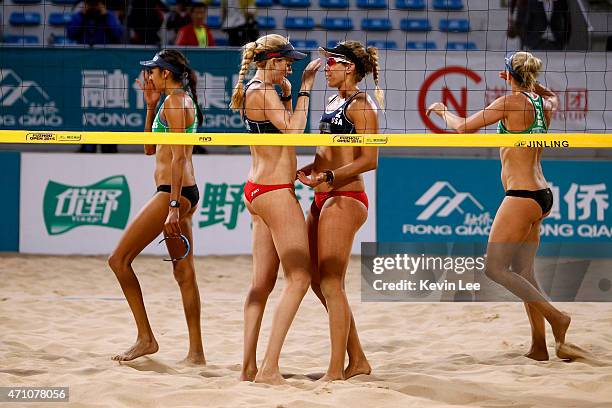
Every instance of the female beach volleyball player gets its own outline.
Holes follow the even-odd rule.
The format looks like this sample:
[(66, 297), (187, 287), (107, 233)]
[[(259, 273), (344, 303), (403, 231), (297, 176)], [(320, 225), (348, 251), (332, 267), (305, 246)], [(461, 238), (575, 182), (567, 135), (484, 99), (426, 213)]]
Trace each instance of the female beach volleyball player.
[[(116, 275), (134, 316), (138, 332), (136, 343), (128, 350), (112, 358), (118, 361), (128, 361), (143, 355), (155, 353), (158, 347), (147, 317), (140, 286), (131, 265), (135, 257), (163, 231), (173, 263), (174, 275), (180, 287), (189, 333), (189, 350), (185, 362), (196, 364), (205, 364), (200, 325), (200, 300), (195, 274), (192, 250), (182, 259), (184, 251), (176, 257), (178, 238), (182, 234), (192, 243), (192, 216), (199, 198), (192, 161), (192, 147), (180, 145), (145, 145), (145, 154), (156, 155), (156, 167), (154, 175), (157, 191), (127, 228), (109, 259), (109, 264)], [(161, 50), (152, 60), (140, 62), (144, 67), (142, 81), (136, 80), (143, 91), (147, 108), (145, 132), (195, 132), (203, 119), (198, 106), (196, 92), (196, 77), (183, 54), (175, 50)], [(156, 114), (155, 110), (162, 94), (167, 95)]]
[[(322, 146), (317, 149), (314, 162), (298, 172), (298, 177), (301, 182), (315, 189), (315, 197), (308, 219), (311, 258), (313, 265), (312, 289), (328, 310), (331, 342), (331, 355), (328, 369), (323, 381), (346, 379), (359, 374), (369, 374), (371, 369), (358, 338), (354, 319), (344, 289), (345, 276), (355, 234), (366, 221), (368, 213), (368, 200), (361, 174), (377, 167), (378, 147), (336, 147)], [(328, 86), (338, 90), (338, 94), (331, 97), (320, 120), (320, 132), (337, 134), (378, 133), (377, 107), (368, 95), (357, 86), (367, 74), (372, 74), (376, 85), (375, 95), (379, 105), (383, 106), (383, 92), (378, 86), (378, 59), (377, 48), (371, 47), (365, 48), (360, 42), (346, 41), (333, 48), (322, 48), (321, 52), (326, 60), (325, 71)], [(347, 351), (349, 356), (349, 363), (345, 371), (344, 364)]]
[[(544, 318), (550, 323), (555, 338), (557, 356), (564, 359), (572, 359), (578, 356), (578, 349), (564, 341), (571, 317), (557, 309), (545, 297), (534, 276), (534, 262), (539, 242), (541, 221), (549, 214), (553, 204), (553, 197), (542, 172), (541, 163), (542, 148), (513, 147), (500, 149), (502, 168), (501, 176), (505, 194), (492, 225), (487, 248), (486, 274), (491, 279), (506, 288), (524, 301), (532, 331), (532, 346), (526, 356), (539, 361), (549, 359), (546, 345)], [(461, 133), (474, 132), (498, 121), (498, 133), (529, 134), (547, 132), (553, 112), (557, 109), (559, 101), (554, 93), (536, 81), (542, 62), (527, 51), (507, 54), (505, 61), (505, 69), (499, 76), (511, 85), (512, 93), (497, 99), (483, 110), (466, 118), (461, 118), (450, 112), (444, 104), (437, 102), (428, 107), (427, 114), (434, 113), (444, 119), (447, 125)]]
[[(246, 205), (253, 218), (253, 280), (244, 306), (244, 353), (241, 379), (277, 384), (284, 382), (280, 374), (278, 363), (283, 342), (303, 297), (310, 286), (310, 266), (307, 229), (302, 210), (294, 192), (294, 184), (297, 168), (297, 159), (294, 147), (273, 146), (251, 146), (252, 164), (244, 191)], [(301, 89), (294, 110), (291, 98), (291, 85), (287, 78), (291, 71), (292, 63), (307, 56), (295, 50), (285, 37), (273, 33), (245, 45), (239, 77), (232, 96), (231, 108), (241, 111), (249, 133), (303, 133), (307, 121), (308, 101), (317, 71), (321, 64), (318, 59), (310, 62), (303, 73)], [(280, 261), (283, 267), (286, 282), (274, 316), (269, 342), (261, 368), (257, 371), (256, 360), (256, 347), (265, 305), (276, 280)], [(244, 86), (244, 77), (254, 61), (257, 68), (254, 78)], [(282, 96), (277, 95), (275, 85), (281, 86)]]

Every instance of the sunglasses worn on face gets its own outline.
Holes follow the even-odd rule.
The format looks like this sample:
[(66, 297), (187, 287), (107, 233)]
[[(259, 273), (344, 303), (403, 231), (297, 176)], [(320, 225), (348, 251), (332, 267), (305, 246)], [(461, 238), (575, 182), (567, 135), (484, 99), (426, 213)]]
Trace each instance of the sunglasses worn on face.
[(346, 64), (350, 64), (350, 62), (346, 60), (340, 58), (334, 57), (329, 57), (326, 59), (326, 63), (330, 68), (338, 63)]

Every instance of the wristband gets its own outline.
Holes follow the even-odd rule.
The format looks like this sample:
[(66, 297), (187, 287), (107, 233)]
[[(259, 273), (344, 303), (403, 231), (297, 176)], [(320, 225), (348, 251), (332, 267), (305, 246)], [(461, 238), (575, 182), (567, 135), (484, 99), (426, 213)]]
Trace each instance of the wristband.
[(301, 91), (298, 93), (298, 97), (303, 96), (310, 98), (310, 92), (302, 91)]
[(280, 100), (283, 102), (291, 101), (292, 99), (292, 95), (290, 94), (286, 96), (279, 95)]

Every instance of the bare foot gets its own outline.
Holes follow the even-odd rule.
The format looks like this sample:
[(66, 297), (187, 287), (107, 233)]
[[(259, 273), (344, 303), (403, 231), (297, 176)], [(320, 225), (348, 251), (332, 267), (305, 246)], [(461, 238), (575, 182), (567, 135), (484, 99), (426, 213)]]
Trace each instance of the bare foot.
[(363, 360), (356, 363), (350, 362), (344, 372), (344, 379), (348, 379), (358, 375), (369, 375), (371, 372), (371, 367), (367, 360)]
[(260, 370), (255, 377), (254, 380), (255, 383), (260, 383), (272, 385), (286, 385), (289, 383), (281, 376), (280, 372), (277, 371), (269, 373), (264, 373), (263, 370)]
[(538, 361), (548, 361), (549, 359), (549, 355), (546, 346), (536, 346), (532, 345), (531, 348), (528, 353), (524, 354), (525, 357)]
[(328, 383), (334, 381), (341, 381), (346, 379), (342, 376), (344, 375), (335, 375), (325, 374), (323, 377), (318, 380), (317, 381), (317, 382), (322, 383)]
[(130, 361), (142, 356), (156, 353), (159, 347), (155, 339), (153, 337), (151, 341), (145, 341), (138, 339), (134, 345), (129, 349), (123, 353), (113, 356), (111, 360), (118, 361)]
[(189, 352), (187, 356), (180, 363), (180, 364), (191, 365), (205, 365), (206, 363), (205, 357), (203, 352)]
[(561, 316), (558, 320), (550, 322), (555, 340), (556, 344), (561, 344), (565, 343), (565, 339), (566, 333), (571, 322), (571, 317), (565, 313), (561, 312)]
[(242, 381), (250, 381), (250, 382), (254, 381), (258, 372), (257, 367), (253, 368), (243, 368), (240, 375), (239, 380)]
[(556, 354), (560, 359), (572, 361), (580, 359), (589, 359), (589, 353), (585, 350), (576, 345), (569, 343), (556, 343)]

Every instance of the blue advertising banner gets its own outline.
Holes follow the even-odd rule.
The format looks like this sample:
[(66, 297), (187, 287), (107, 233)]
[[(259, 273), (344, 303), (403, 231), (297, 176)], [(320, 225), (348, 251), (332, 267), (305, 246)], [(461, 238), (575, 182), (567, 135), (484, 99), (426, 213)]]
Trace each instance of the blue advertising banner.
[[(392, 158), (382, 157), (379, 162), (377, 177), (377, 242), (486, 242), (495, 213), (504, 196), (500, 178), (500, 160), (461, 159)], [(554, 207), (542, 224), (541, 237), (543, 243), (610, 243), (612, 238), (612, 215), (609, 192), (612, 187), (612, 161), (545, 160), (542, 165), (545, 176), (554, 195)]]
[(3, 231), (0, 235), (0, 251), (19, 251), (19, 221), (20, 179), (20, 152), (0, 152), (0, 186), (2, 186), (3, 197), (0, 201), (0, 213), (3, 215), (0, 218), (0, 231)]
[[(32, 48), (17, 47), (0, 49), (0, 129), (30, 129), (111, 131), (139, 131), (143, 129), (145, 116), (143, 93), (135, 82), (141, 71), (139, 61), (152, 59), (156, 50), (150, 49), (97, 48), (93, 49), (71, 48)], [(239, 50), (192, 49), (183, 51), (198, 77), (197, 93), (200, 105), (204, 113), (204, 123), (200, 130), (208, 132), (244, 132), (245, 128), (239, 113), (228, 110), (233, 86), (237, 80), (241, 54)], [(293, 63), (292, 81), (298, 81), (309, 58)], [(295, 84), (293, 91), (296, 95), (300, 86)]]

